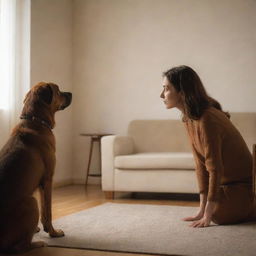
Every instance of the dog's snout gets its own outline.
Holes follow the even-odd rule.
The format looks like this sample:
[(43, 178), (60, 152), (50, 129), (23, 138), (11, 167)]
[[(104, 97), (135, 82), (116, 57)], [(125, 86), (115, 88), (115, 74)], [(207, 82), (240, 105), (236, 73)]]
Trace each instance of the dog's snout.
[(60, 110), (62, 110), (69, 106), (71, 104), (72, 98), (72, 93), (68, 92), (62, 92), (63, 97), (64, 95), (65, 101), (62, 105), (61, 104)]
[(64, 95), (66, 97), (66, 101), (68, 104), (69, 106), (71, 104), (72, 98), (72, 93), (68, 92), (65, 92)]
[(67, 98), (71, 103), (72, 99), (72, 93), (68, 92), (64, 92), (65, 97), (67, 97)]

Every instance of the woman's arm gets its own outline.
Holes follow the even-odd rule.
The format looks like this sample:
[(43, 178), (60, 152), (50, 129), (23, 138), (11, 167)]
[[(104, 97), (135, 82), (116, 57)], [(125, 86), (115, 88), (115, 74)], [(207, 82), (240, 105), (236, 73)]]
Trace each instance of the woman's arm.
[(209, 117), (205, 118), (201, 121), (200, 133), (201, 137), (202, 148), (204, 149), (205, 167), (209, 174), (208, 187), (208, 191), (206, 201), (205, 209), (203, 217), (199, 220), (195, 221), (190, 225), (193, 227), (205, 227), (209, 226), (212, 219), (212, 216), (214, 212), (219, 195), (220, 179), (221, 174), (223, 170), (222, 151), (222, 145), (223, 139), (222, 141), (221, 131), (217, 128), (219, 128), (215, 121)]
[(191, 221), (200, 220), (203, 216), (204, 214), (207, 201), (208, 192), (209, 176), (209, 175), (203, 162), (203, 160), (196, 150), (193, 144), (192, 145), (192, 150), (196, 166), (196, 170), (195, 171), (196, 173), (199, 190), (200, 196), (200, 203), (199, 210), (196, 215), (187, 217), (182, 219), (182, 220), (187, 221)]
[(187, 221), (194, 221), (202, 219), (205, 213), (205, 210), (207, 202), (207, 194), (200, 194), (200, 204), (198, 213), (194, 216), (187, 217), (182, 219), (182, 220)]
[(200, 208), (203, 212), (204, 214), (206, 206), (207, 202), (207, 194), (200, 194)]

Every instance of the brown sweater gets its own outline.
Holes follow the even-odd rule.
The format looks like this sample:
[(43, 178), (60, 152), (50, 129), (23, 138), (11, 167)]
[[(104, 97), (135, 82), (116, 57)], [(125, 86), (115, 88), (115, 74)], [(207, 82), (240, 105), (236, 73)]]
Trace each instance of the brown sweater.
[(221, 185), (228, 185), (240, 183), (252, 183), (252, 156), (244, 140), (239, 132), (224, 113), (212, 107), (207, 109), (199, 120), (190, 120), (185, 121), (185, 126), (187, 129), (190, 139), (196, 165), (196, 172), (198, 180), (199, 192), (209, 195), (207, 197), (207, 201), (218, 201), (219, 189)]

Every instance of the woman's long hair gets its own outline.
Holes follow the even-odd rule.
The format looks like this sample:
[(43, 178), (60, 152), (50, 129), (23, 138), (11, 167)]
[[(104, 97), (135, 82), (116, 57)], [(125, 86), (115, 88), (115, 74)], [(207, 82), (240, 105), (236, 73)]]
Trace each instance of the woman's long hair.
[(201, 117), (205, 109), (210, 108), (208, 107), (213, 107), (225, 113), (229, 117), (230, 117), (229, 113), (223, 111), (220, 103), (208, 95), (197, 73), (191, 68), (187, 66), (183, 65), (182, 66), (174, 67), (163, 73), (163, 76), (167, 78), (169, 82), (173, 85), (177, 92), (181, 92), (181, 98), (184, 110), (184, 114), (186, 118), (197, 120)]

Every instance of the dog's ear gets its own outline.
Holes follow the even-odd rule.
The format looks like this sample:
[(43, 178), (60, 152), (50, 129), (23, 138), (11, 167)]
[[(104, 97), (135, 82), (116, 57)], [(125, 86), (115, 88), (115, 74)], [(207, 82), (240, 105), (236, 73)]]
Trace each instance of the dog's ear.
[(24, 105), (28, 99), (29, 99), (31, 95), (31, 91), (29, 91), (26, 95), (23, 101)]
[(37, 93), (39, 97), (39, 99), (50, 105), (52, 103), (53, 97), (53, 93), (52, 89), (50, 85), (45, 85), (47, 86), (43, 86), (38, 89)]

